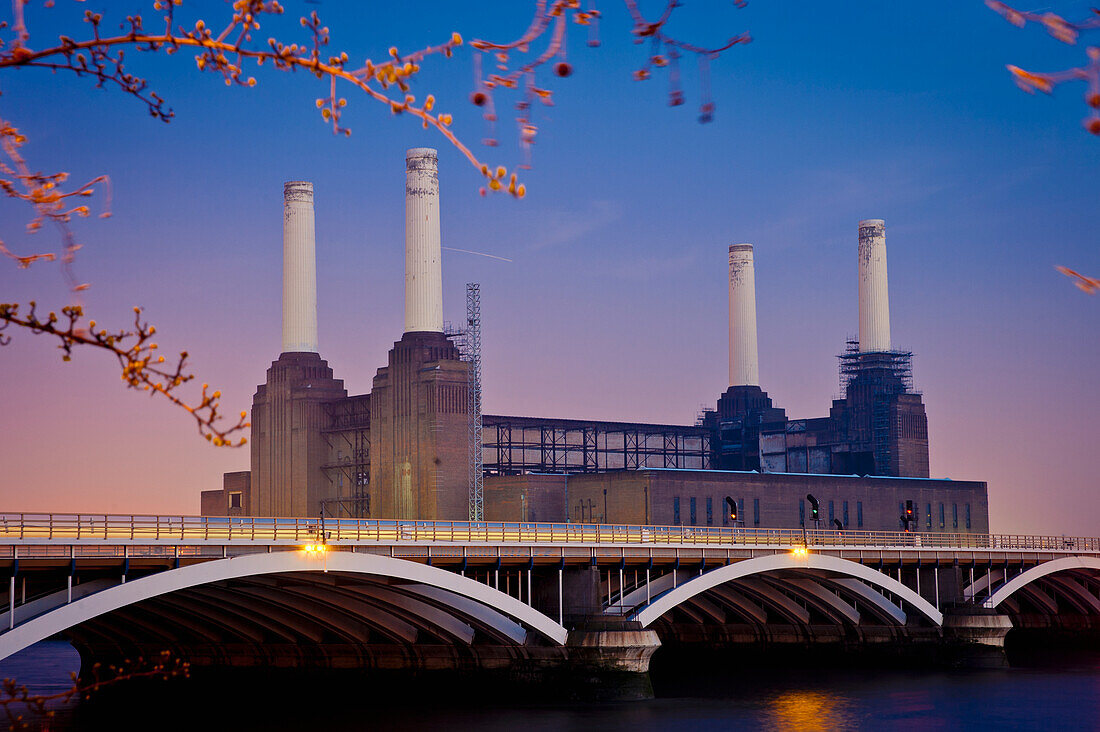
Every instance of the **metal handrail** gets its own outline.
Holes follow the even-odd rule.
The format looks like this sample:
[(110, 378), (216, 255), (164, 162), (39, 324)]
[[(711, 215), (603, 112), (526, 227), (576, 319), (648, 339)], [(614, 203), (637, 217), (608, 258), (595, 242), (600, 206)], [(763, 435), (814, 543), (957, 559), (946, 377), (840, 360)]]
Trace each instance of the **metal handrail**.
[[(324, 519), (325, 540), (334, 543), (359, 542), (383, 543), (426, 542), (512, 544), (605, 544), (735, 546), (794, 546), (804, 544), (834, 547), (967, 548), (989, 550), (1055, 550), (1100, 551), (1100, 538), (1001, 534), (891, 532), (677, 526), (646, 526), (619, 524), (479, 522), (356, 519)], [(110, 542), (197, 543), (252, 542), (302, 543), (322, 540), (322, 523), (316, 518), (218, 517), (90, 514), (0, 513), (0, 543), (25, 542)]]

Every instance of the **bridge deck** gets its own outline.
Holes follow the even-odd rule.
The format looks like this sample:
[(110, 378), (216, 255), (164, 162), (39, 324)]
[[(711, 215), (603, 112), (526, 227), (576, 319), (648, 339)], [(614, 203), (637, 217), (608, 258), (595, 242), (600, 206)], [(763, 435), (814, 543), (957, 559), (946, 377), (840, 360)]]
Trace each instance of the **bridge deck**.
[[(466, 522), (282, 518), (0, 513), (0, 558), (40, 556), (105, 556), (130, 554), (124, 547), (170, 550), (168, 556), (205, 555), (209, 548), (320, 545), (335, 549), (362, 546), (401, 546), (430, 557), (433, 545), (468, 547), (476, 557), (478, 548), (496, 548), (495, 557), (503, 546), (560, 548), (554, 555), (566, 556), (565, 547), (605, 548), (620, 556), (639, 556), (627, 549), (788, 549), (805, 546), (816, 551), (869, 550), (902, 550), (908, 553), (969, 552), (1045, 552), (1100, 553), (1100, 538), (1055, 536), (778, 529), (753, 529), (737, 527), (655, 526), (551, 523)], [(70, 548), (65, 555), (56, 552), (63, 547)]]

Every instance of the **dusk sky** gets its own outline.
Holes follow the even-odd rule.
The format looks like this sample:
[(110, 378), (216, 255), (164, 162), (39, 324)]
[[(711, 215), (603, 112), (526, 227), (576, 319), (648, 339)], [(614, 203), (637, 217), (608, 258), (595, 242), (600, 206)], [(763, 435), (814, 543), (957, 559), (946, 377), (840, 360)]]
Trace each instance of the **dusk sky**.
[[(31, 69), (0, 73), (0, 115), (29, 135), (23, 151), (35, 169), (70, 171), (77, 182), (106, 173), (112, 180), (112, 217), (78, 222), (77, 276), (91, 285), (84, 298), (87, 313), (105, 325), (127, 325), (133, 305), (144, 307), (166, 353), (189, 350), (198, 379), (222, 390), (229, 414), (246, 409), (280, 347), (283, 181), (312, 180), (316, 197), (320, 351), (352, 394), (364, 393), (403, 327), (404, 155), (409, 146), (440, 149), (443, 246), (491, 253), (514, 261), (444, 252), (445, 318), (463, 321), (465, 282), (482, 285), (485, 412), (688, 424), (727, 387), (727, 246), (741, 241), (755, 244), (762, 388), (793, 418), (824, 416), (839, 391), (836, 356), (857, 330), (856, 235), (860, 218), (886, 219), (894, 345), (914, 351), (914, 377), (928, 410), (932, 477), (988, 480), (992, 531), (1097, 535), (1100, 530), (1097, 445), (1100, 299), (1080, 293), (1053, 265), (1100, 275), (1100, 138), (1084, 131), (1083, 83), (1033, 98), (1014, 87), (1004, 64), (1048, 72), (1084, 63), (1085, 47), (1060, 44), (1038, 27), (1015, 29), (978, 0), (825, 3), (754, 0), (742, 11), (727, 2), (686, 2), (667, 30), (680, 38), (711, 46), (746, 30), (755, 40), (711, 62), (714, 123), (698, 124), (699, 86), (695, 63), (684, 63), (686, 105), (670, 109), (666, 75), (633, 82), (649, 46), (634, 46), (623, 4), (602, 0), (601, 48), (587, 48), (581, 27), (569, 35), (570, 79), (547, 79), (557, 104), (536, 110), (539, 131), (526, 199), (478, 195), (481, 177), (440, 135), (346, 87), (348, 139), (331, 134), (313, 103), (328, 87), (307, 75), (253, 69), (255, 89), (228, 88), (218, 76), (196, 72), (192, 54), (127, 57), (177, 114), (168, 125), (151, 119), (137, 101), (85, 79)], [(124, 388), (112, 357), (85, 349), (66, 364), (49, 338), (11, 331), (13, 342), (0, 350), (0, 509), (198, 514), (200, 490), (220, 487), (222, 471), (248, 469), (249, 451), (210, 448), (183, 411)], [(451, 37), (511, 40), (530, 22), (529, 3), (287, 3), (288, 17), (260, 31), (287, 41), (304, 39), (296, 18), (316, 8), (332, 30), (332, 51), (380, 60), (392, 44), (407, 52)], [(429, 58), (412, 90), (455, 116), (455, 130), (488, 164), (520, 163), (508, 97), (499, 98), (501, 146), (485, 149), (480, 111), (471, 105), (472, 55), (466, 46), (451, 59)], [(58, 309), (71, 299), (59, 267), (40, 263), (27, 272), (0, 261), (0, 299)], [(29, 19), (34, 49), (64, 33), (80, 39), (83, 4), (62, 0), (54, 11), (35, 7)], [(56, 248), (52, 232), (25, 236), (26, 205), (0, 199), (0, 236), (20, 251)], [(210, 1), (202, 17), (219, 28), (229, 5)], [(1047, 4), (1070, 18), (1084, 17), (1088, 3)], [(651, 0), (641, 7), (653, 15), (665, 4)]]

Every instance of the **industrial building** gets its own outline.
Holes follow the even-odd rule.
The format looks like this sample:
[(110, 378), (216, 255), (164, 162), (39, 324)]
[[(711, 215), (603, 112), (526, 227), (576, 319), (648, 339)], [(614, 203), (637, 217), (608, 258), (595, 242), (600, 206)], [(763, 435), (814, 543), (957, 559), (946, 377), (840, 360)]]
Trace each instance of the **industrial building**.
[(988, 533), (988, 510), (985, 482), (710, 470), (683, 470), (659, 468), (584, 474), (529, 474), (506, 477), (486, 482), (486, 521), (558, 522), (715, 527), (777, 528), (815, 527), (807, 496), (813, 496), (820, 508), (816, 528), (867, 529), (906, 529), (931, 532)]
[(251, 471), (227, 473), (222, 490), (203, 492), (203, 514), (462, 520), (593, 521), (714, 525), (716, 501), (730, 495), (748, 503), (748, 526), (775, 527), (804, 525), (805, 493), (819, 493), (844, 528), (899, 529), (898, 505), (914, 502), (929, 514), (914, 530), (988, 531), (985, 483), (929, 480), (927, 419), (920, 394), (912, 389), (912, 353), (894, 349), (890, 332), (884, 221), (864, 220), (858, 226), (859, 335), (839, 355), (841, 398), (834, 400), (828, 416), (791, 420), (761, 387), (757, 342), (754, 251), (751, 243), (729, 246), (729, 385), (712, 410), (705, 410), (693, 424), (675, 425), (480, 414), (479, 346), (480, 318), (476, 287), (472, 290), (465, 336), (444, 330), (438, 166), (436, 150), (414, 147), (406, 157), (405, 329), (374, 378), (370, 394), (350, 395), (318, 351), (313, 186), (306, 182), (288, 182), (284, 189), (283, 348), (252, 400)]

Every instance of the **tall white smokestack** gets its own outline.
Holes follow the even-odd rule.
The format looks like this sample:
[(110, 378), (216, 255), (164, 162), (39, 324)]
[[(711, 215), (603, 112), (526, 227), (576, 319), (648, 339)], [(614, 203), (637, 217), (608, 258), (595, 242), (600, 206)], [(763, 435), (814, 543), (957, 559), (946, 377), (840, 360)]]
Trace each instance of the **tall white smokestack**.
[(891, 350), (886, 246), (884, 221), (879, 218), (859, 221), (858, 236), (859, 278), (859, 352), (882, 352)]
[(759, 385), (754, 259), (752, 244), (738, 244), (729, 246), (729, 386)]
[(291, 181), (284, 184), (284, 238), (283, 309), (282, 352), (314, 352), (318, 350), (317, 339), (316, 274), (314, 196), (312, 183), (303, 181)]
[(440, 219), (437, 150), (429, 148), (413, 148), (406, 152), (406, 249), (405, 272), (405, 332), (426, 331), (442, 332), (443, 324)]

